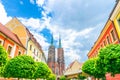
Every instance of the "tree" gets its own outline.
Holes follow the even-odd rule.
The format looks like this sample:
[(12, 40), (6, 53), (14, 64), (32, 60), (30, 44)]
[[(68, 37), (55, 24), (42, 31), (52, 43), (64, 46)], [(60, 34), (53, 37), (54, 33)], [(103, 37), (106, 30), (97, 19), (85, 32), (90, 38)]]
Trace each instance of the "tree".
[(64, 75), (60, 77), (60, 80), (66, 80), (66, 77)]
[(102, 65), (101, 59), (98, 57), (97, 56), (95, 67), (97, 71), (97, 75), (98, 77), (96, 78), (102, 78), (102, 80), (105, 80), (106, 68), (104, 65), (103, 63)]
[(2, 76), (4, 67), (6, 64), (8, 60), (8, 54), (4, 48), (0, 45), (0, 76)]
[(34, 78), (36, 79), (39, 78), (43, 79), (47, 79), (48, 77), (52, 72), (48, 66), (46, 66), (48, 65), (42, 62), (36, 62), (37, 66), (37, 68), (34, 74)]
[(114, 76), (116, 74), (120, 73), (120, 44), (112, 44), (107, 46), (106, 47), (101, 49), (99, 52), (100, 63), (102, 63), (99, 65), (103, 65), (100, 67), (104, 66), (107, 73), (112, 73), (110, 74)]
[(49, 80), (56, 80), (56, 78), (55, 74), (50, 74), (48, 78), (46, 79)]
[(87, 77), (81, 74), (78, 74), (78, 79), (83, 80)]
[(95, 77), (96, 78), (101, 78), (105, 77), (105, 75), (104, 71), (100, 70), (100, 68), (96, 66), (97, 63), (95, 62), (99, 59), (97, 58), (92, 58), (88, 60), (83, 64), (82, 69), (82, 71), (90, 75)]
[(18, 78), (32, 78), (33, 77), (33, 73), (34, 73), (36, 69), (35, 70), (36, 65), (32, 57), (24, 55), (20, 55), (22, 56), (18, 56), (14, 58), (13, 58), (10, 60), (8, 62), (5, 67), (4, 72), (4, 77), (10, 78), (11, 77), (20, 79)]

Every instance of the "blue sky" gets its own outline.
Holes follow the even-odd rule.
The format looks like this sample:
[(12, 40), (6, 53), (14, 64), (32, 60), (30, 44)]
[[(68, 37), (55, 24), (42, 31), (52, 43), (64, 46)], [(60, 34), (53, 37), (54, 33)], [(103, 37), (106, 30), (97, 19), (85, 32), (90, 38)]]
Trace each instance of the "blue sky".
[(16, 17), (32, 32), (37, 40), (41, 45), (45, 53), (45, 54), (47, 58), (48, 52), (48, 48), (50, 44), (51, 40), (51, 34), (53, 34), (54, 38), (54, 43), (56, 47), (58, 46), (59, 34), (61, 35), (62, 42), (62, 46), (64, 49), (65, 60), (66, 66), (72, 62), (72, 61), (77, 60), (80, 62), (85, 62), (83, 61), (87, 60), (87, 54), (93, 45), (95, 41), (98, 37), (108, 18), (115, 4), (115, 0), (0, 0), (0, 21), (2, 24), (6, 24), (8, 21), (14, 17)]

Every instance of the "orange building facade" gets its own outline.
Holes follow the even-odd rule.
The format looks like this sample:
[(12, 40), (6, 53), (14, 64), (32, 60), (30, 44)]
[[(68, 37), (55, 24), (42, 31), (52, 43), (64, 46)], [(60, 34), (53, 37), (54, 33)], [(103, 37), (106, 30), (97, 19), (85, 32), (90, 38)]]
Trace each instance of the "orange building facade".
[(1, 45), (5, 48), (8, 53), (10, 58), (12, 58), (18, 55), (21, 55), (25, 53), (26, 49), (25, 48), (19, 39), (16, 34), (13, 33), (0, 23), (0, 45)]
[[(89, 57), (87, 58), (92, 58), (97, 56), (100, 49), (101, 48), (109, 44), (120, 44), (120, 0), (116, 0), (116, 4), (113, 9), (111, 13), (107, 22), (106, 23), (106, 24), (100, 34), (98, 38), (89, 52), (87, 56)], [(111, 77), (111, 75), (110, 74), (106, 74), (106, 80), (120, 80), (120, 74), (116, 74), (115, 77)]]
[(118, 37), (118, 35), (116, 31), (115, 27), (112, 21), (110, 20), (108, 20), (101, 33), (97, 40), (94, 44), (94, 45), (91, 49), (88, 54), (88, 58), (91, 58), (96, 57), (100, 49), (101, 48), (102, 48), (107, 45), (112, 44), (118, 44), (120, 41)]

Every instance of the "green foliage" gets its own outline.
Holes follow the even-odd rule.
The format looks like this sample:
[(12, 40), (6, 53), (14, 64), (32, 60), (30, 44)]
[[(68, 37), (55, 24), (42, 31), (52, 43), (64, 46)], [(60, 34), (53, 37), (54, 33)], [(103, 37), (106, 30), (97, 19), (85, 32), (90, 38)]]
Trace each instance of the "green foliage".
[(83, 79), (83, 80), (87, 77), (81, 74), (79, 74), (78, 77), (78, 79)]
[(96, 60), (96, 62), (95, 67), (97, 71), (96, 76), (97, 74), (97, 78), (104, 78), (106, 73), (105, 68), (105, 67), (101, 62), (100, 58), (98, 57)]
[(114, 76), (116, 74), (120, 73), (120, 66), (119, 68), (120, 64), (120, 44), (112, 44), (100, 50), (99, 54), (99, 58), (101, 59), (99, 59), (101, 64), (100, 64), (102, 68), (104, 65), (105, 69), (104, 70), (109, 73), (110, 73)]
[(100, 69), (100, 67), (96, 66), (98, 59), (99, 58), (94, 58), (90, 59), (85, 62), (82, 67), (82, 71), (90, 75), (95, 77), (96, 78), (101, 78), (105, 76), (105, 72)]
[(33, 74), (35, 71), (36, 64), (35, 63), (32, 57), (24, 55), (20, 56), (18, 56), (14, 58), (13, 58), (10, 60), (8, 62), (5, 67), (4, 73), (4, 77), (11, 78), (9, 77), (18, 78), (32, 78)]
[(60, 79), (61, 80), (66, 80), (66, 77), (65, 76), (61, 76)]
[(46, 79), (49, 80), (56, 80), (56, 78), (55, 74), (50, 74), (48, 78)]
[(3, 73), (4, 66), (5, 66), (8, 60), (8, 54), (4, 48), (0, 45), (0, 75), (4, 74)]
[(90, 59), (86, 61), (83, 65), (82, 70), (86, 73), (90, 75), (95, 77), (96, 78), (105, 78), (105, 74), (107, 73), (111, 73), (112, 76), (116, 75), (114, 74), (119, 74), (120, 72), (120, 66), (119, 68), (120, 64), (120, 44), (113, 44), (109, 45), (101, 49), (100, 50), (98, 56), (98, 58), (94, 59)]
[(34, 74), (34, 78), (36, 79), (39, 78), (43, 79), (47, 79), (48, 77), (52, 72), (47, 65), (48, 64), (46, 64), (42, 62), (36, 62), (37, 66), (37, 68)]

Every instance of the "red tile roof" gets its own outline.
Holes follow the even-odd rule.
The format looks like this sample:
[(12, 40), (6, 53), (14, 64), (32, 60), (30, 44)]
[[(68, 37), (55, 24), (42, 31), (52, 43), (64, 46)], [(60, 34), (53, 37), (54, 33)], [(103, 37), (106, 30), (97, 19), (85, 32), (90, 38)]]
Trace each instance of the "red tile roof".
[(12, 33), (9, 29), (0, 23), (0, 33), (1, 33), (8, 37), (9, 38), (22, 47), (25, 48), (16, 34)]

